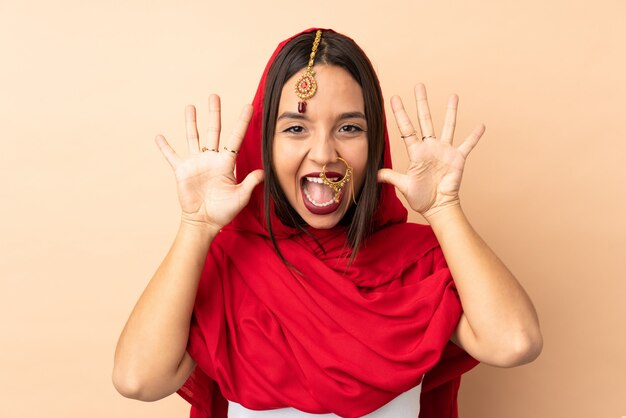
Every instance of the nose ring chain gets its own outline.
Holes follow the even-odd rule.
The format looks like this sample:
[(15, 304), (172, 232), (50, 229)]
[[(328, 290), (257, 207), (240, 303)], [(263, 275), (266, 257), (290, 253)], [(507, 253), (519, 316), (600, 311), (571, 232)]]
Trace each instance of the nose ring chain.
[(354, 183), (350, 181), (352, 176), (353, 170), (349, 165), (345, 159), (338, 157), (337, 159), (345, 164), (346, 170), (344, 177), (337, 181), (331, 181), (326, 175), (326, 169), (327, 163), (322, 167), (322, 171), (320, 174), (320, 178), (322, 179), (323, 183), (330, 187), (334, 192), (334, 196), (333, 200), (338, 203), (341, 190), (345, 183), (350, 182), (351, 186), (351, 190), (352, 198), (355, 204), (357, 204), (355, 199), (354, 188)]

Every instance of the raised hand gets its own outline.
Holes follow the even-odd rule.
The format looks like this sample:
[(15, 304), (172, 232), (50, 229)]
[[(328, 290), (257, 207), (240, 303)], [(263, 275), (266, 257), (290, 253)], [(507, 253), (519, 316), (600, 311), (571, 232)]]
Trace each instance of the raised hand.
[(484, 132), (485, 126), (481, 124), (457, 147), (453, 147), (453, 142), (458, 102), (458, 96), (454, 95), (450, 96), (440, 139), (438, 139), (433, 128), (424, 85), (419, 83), (415, 88), (415, 96), (418, 113), (418, 119), (421, 135), (416, 132), (403, 106), (401, 99), (397, 96), (391, 97), (391, 104), (395, 119), (408, 152), (410, 163), (405, 175), (389, 169), (380, 169), (378, 175), (378, 181), (393, 184), (404, 195), (411, 208), (427, 218), (443, 208), (459, 204), (459, 190), (466, 159)]
[(253, 190), (263, 179), (263, 170), (254, 170), (238, 185), (234, 174), (237, 151), (240, 147), (252, 116), (253, 109), (251, 105), (245, 105), (229, 139), (220, 141), (221, 123), (219, 95), (210, 95), (209, 100), (209, 121), (206, 146), (201, 149), (197, 128), (195, 107), (190, 105), (185, 108), (186, 124), (186, 132), (189, 155), (182, 159), (172, 148), (162, 135), (157, 135), (155, 140), (162, 153), (175, 172), (179, 200), (182, 211), (182, 221), (219, 230), (233, 219), (247, 204)]

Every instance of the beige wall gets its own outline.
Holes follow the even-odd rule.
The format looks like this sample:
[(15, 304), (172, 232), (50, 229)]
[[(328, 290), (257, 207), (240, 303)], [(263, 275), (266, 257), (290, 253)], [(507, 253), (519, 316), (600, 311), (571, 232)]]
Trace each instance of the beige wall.
[[(197, 104), (200, 116), (206, 114), (208, 93), (222, 94), (225, 132), (229, 132), (240, 107), (252, 97), (265, 62), (280, 40), (308, 26), (332, 27), (357, 39), (378, 68), (386, 98), (399, 93), (413, 110), (411, 87), (417, 81), (426, 82), (436, 123), (440, 125), (446, 96), (455, 91), (461, 98), (459, 135), (483, 121), (488, 132), (470, 159), (463, 186), (463, 203), (475, 226), (515, 272), (537, 305), (545, 338), (544, 352), (536, 362), (513, 370), (480, 366), (466, 376), (459, 401), (463, 418), (621, 417), (626, 414), (626, 283), (622, 269), (626, 255), (626, 120), (624, 108), (626, 93), (626, 3), (622, 0), (579, 1), (557, 0), (456, 2), (446, 1), (285, 1), (239, 5), (204, 1), (0, 1), (0, 178), (2, 202), (0, 206), (0, 417), (185, 417), (189, 407), (176, 395), (154, 404), (127, 400), (116, 393), (109, 379), (116, 340), (131, 308), (169, 246), (177, 227), (179, 211), (172, 174), (152, 141), (156, 133), (163, 133), (178, 150), (184, 150), (183, 108), (187, 103)], [(404, 167), (406, 157), (393, 127), (396, 166)]]

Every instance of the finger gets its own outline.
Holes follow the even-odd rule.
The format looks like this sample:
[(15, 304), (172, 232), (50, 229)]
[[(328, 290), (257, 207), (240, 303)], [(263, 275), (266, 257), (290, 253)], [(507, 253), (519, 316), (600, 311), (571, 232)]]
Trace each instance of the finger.
[(479, 141), (484, 132), (486, 128), (484, 124), (481, 124), (475, 128), (472, 132), (458, 148), (459, 152), (466, 158)]
[[(225, 153), (230, 155), (235, 156), (241, 146), (244, 137), (253, 114), (253, 107), (248, 104), (242, 110), (231, 135), (229, 139), (226, 144), (220, 145), (220, 152), (226, 151)], [(228, 150), (234, 151), (236, 152), (228, 152)], [(223, 148), (226, 147), (226, 150)]]
[(243, 181), (239, 185), (243, 190), (246, 197), (246, 205), (249, 200), (250, 196), (257, 185), (261, 183), (264, 179), (264, 171), (260, 168), (249, 173)]
[(403, 193), (405, 193), (406, 187), (405, 188), (406, 175), (401, 174), (391, 169), (384, 168), (379, 170), (378, 171), (377, 176), (378, 182), (390, 184), (394, 186)]
[(414, 90), (417, 107), (418, 115), (418, 120), (422, 137), (430, 136), (435, 137), (435, 134), (431, 118), (431, 116), (427, 100), (426, 90), (424, 84), (420, 83), (416, 85)]
[(218, 148), (219, 138), (221, 130), (221, 108), (220, 97), (217, 95), (213, 94), (209, 96), (209, 117), (207, 133), (207, 148), (211, 150), (217, 150)]
[(192, 105), (188, 105), (185, 109), (185, 119), (186, 133), (188, 145), (188, 149), (191, 154), (197, 154), (199, 151), (199, 139), (196, 122), (196, 108)]
[[(415, 130), (411, 122), (409, 117), (404, 108), (402, 101), (399, 96), (392, 96), (391, 101), (391, 106), (394, 116), (397, 125), (401, 135), (404, 139), (407, 148), (411, 145), (418, 143), (419, 139)], [(410, 135), (414, 133), (414, 135)]]
[(455, 128), (456, 122), (456, 118), (458, 106), (458, 97), (455, 93), (449, 97), (447, 107), (444, 123), (443, 129), (441, 135), (441, 141), (445, 143), (452, 144)]
[(177, 168), (181, 161), (179, 157), (166, 140), (162, 135), (157, 135), (155, 138), (155, 142), (166, 159), (173, 169)]

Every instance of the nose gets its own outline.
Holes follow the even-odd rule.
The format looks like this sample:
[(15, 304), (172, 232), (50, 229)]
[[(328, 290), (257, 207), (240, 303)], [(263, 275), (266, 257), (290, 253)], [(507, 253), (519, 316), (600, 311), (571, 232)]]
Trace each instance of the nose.
[(320, 134), (313, 138), (312, 137), (311, 147), (309, 151), (309, 159), (319, 165), (320, 167), (337, 161), (338, 154), (335, 148), (335, 142), (331, 135)]

